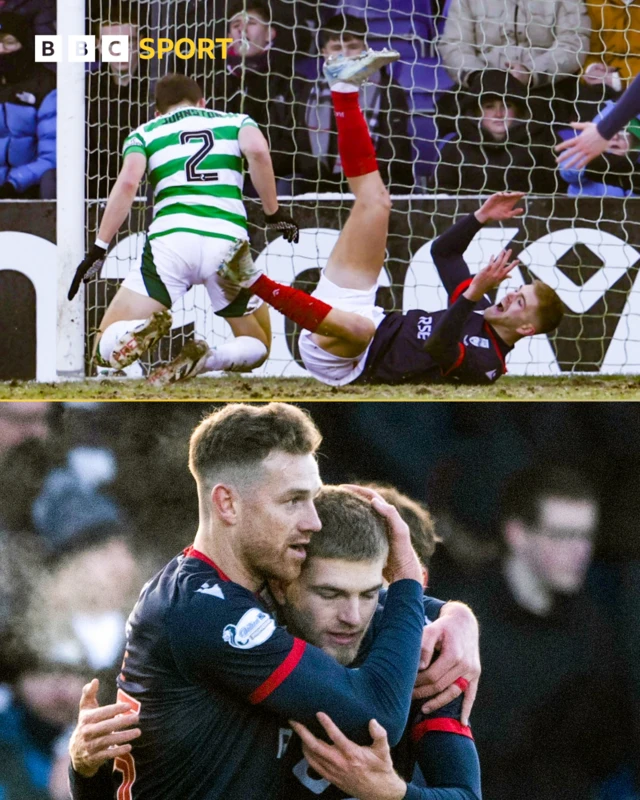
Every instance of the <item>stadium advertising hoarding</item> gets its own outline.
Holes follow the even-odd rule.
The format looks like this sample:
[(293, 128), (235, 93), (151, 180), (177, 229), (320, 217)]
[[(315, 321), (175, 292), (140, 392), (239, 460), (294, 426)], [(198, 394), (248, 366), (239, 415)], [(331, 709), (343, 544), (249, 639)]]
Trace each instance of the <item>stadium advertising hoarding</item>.
[[(473, 272), (488, 262), (489, 257), (508, 244), (522, 262), (499, 294), (539, 277), (557, 290), (568, 311), (557, 333), (520, 340), (507, 362), (510, 374), (550, 375), (568, 372), (640, 373), (640, 223), (640, 200), (554, 197), (528, 200), (526, 218), (512, 220), (507, 226), (483, 228), (465, 255)], [(37, 213), (23, 214), (20, 204), (0, 204), (0, 274), (4, 339), (0, 360), (0, 379), (24, 378), (52, 379), (55, 366), (56, 283), (55, 278), (55, 203), (40, 202)], [(459, 216), (477, 208), (477, 199), (414, 198), (394, 200), (388, 243), (388, 256), (377, 300), (384, 308), (438, 310), (448, 301), (430, 256), (430, 242)], [(259, 223), (261, 215), (258, 205), (248, 202), (254, 256), (273, 278), (311, 291), (352, 206), (349, 198), (296, 201), (296, 217), (302, 227), (299, 245), (289, 245), (280, 238), (269, 244)], [(144, 203), (140, 203), (132, 216), (130, 232), (111, 250), (99, 279), (91, 284), (86, 294), (87, 330), (95, 329), (108, 302), (133, 262), (141, 257), (144, 225)], [(174, 310), (172, 341), (176, 348), (195, 330), (215, 346), (231, 334), (224, 320), (211, 314), (204, 287), (193, 287)], [(271, 356), (258, 373), (264, 376), (303, 376), (307, 374), (298, 358), (295, 327), (274, 311), (272, 315), (274, 341)], [(89, 227), (94, 230), (98, 203), (89, 205)], [(166, 342), (160, 352), (161, 358), (176, 350)]]

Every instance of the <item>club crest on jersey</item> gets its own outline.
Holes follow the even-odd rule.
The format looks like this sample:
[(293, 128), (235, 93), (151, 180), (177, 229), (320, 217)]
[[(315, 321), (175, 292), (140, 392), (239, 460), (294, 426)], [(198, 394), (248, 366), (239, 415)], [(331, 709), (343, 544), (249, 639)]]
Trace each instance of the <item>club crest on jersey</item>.
[(239, 649), (250, 649), (266, 642), (271, 636), (275, 629), (275, 622), (271, 616), (257, 608), (251, 608), (242, 616), (236, 625), (230, 624), (224, 627), (222, 637), (224, 641)]
[(465, 345), (470, 345), (487, 349), (491, 347), (488, 339), (483, 337), (474, 336), (470, 336), (467, 334), (464, 338)]

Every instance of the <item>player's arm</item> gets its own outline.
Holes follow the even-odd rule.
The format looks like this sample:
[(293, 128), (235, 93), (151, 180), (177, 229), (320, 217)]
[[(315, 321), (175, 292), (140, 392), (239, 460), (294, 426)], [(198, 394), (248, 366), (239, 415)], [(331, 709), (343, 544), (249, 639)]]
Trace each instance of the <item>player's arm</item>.
[(462, 367), (466, 357), (466, 350), (462, 340), (464, 326), (469, 316), (489, 291), (499, 285), (517, 264), (518, 260), (510, 261), (512, 251), (508, 249), (491, 258), (489, 264), (477, 273), (468, 283), (458, 287), (464, 289), (440, 320), (424, 346), (425, 351), (429, 353), (440, 366), (444, 375), (448, 375)]
[(478, 210), (460, 219), (451, 227), (432, 242), (431, 251), (434, 263), (452, 303), (471, 281), (471, 274), (463, 256), (475, 236), (486, 223), (510, 220), (523, 214), (525, 210), (514, 206), (525, 197), (525, 193), (504, 191), (491, 195)]
[(258, 127), (253, 124), (243, 124), (238, 135), (238, 141), (240, 149), (247, 161), (248, 169), (253, 185), (261, 200), (267, 228), (280, 231), (289, 242), (298, 242), (298, 227), (290, 216), (279, 207), (276, 190), (275, 176), (268, 142)]
[(147, 161), (143, 152), (137, 148), (131, 152), (125, 154), (123, 165), (115, 185), (110, 194), (105, 211), (102, 218), (96, 241), (76, 270), (68, 295), (69, 300), (73, 299), (83, 281), (85, 282), (101, 269), (110, 241), (114, 237), (129, 214), (140, 183), (145, 173)]
[(640, 75), (637, 75), (617, 102), (612, 110), (596, 124), (592, 122), (581, 123), (581, 122), (572, 123), (572, 127), (581, 132), (578, 136), (563, 142), (555, 147), (556, 152), (561, 153), (557, 159), (563, 169), (571, 167), (580, 169), (609, 148), (612, 138), (635, 117), (640, 113)]
[(145, 154), (135, 151), (125, 155), (122, 167), (116, 182), (109, 196), (99, 229), (97, 239), (107, 246), (118, 231), (128, 216), (146, 170), (147, 160)]
[(363, 800), (481, 800), (480, 771), (477, 753), (470, 729), (460, 724), (459, 717), (461, 701), (457, 700), (436, 714), (418, 718), (409, 731), (417, 762), (425, 778), (427, 788), (408, 783), (395, 771), (385, 729), (373, 719), (370, 729), (373, 742), (371, 746), (360, 746), (346, 737), (328, 716), (322, 714), (320, 721), (326, 732), (331, 744), (317, 738), (304, 726), (295, 723), (294, 728), (302, 740), (304, 754), (312, 769), (351, 796)]
[(254, 706), (312, 725), (319, 710), (329, 713), (351, 737), (360, 742), (369, 742), (368, 724), (372, 716), (378, 718), (388, 728), (390, 741), (397, 742), (405, 726), (419, 660), (424, 619), (420, 565), (410, 543), (409, 530), (394, 507), (380, 498), (372, 500), (372, 507), (388, 519), (390, 534), (390, 557), (387, 569), (392, 580), (376, 638), (365, 661), (356, 670), (342, 666), (321, 650), (292, 636), (259, 607), (255, 595), (235, 585), (222, 584), (225, 601), (194, 590), (189, 599), (169, 620), (172, 651), (182, 673), (195, 683), (218, 689), (222, 686)]
[[(481, 671), (478, 622), (473, 612), (466, 604), (456, 601), (445, 602), (430, 596), (423, 597), (426, 624), (423, 634), (419, 669), (413, 694), (414, 699), (427, 700), (422, 707), (423, 714), (431, 713), (447, 705), (464, 693), (462, 719), (466, 725), (474, 703)], [(364, 642), (361, 651), (368, 647), (374, 636), (380, 610), (375, 613), (371, 628), (374, 634)], [(380, 602), (383, 607), (385, 598), (382, 592)]]
[(79, 706), (78, 722), (70, 739), (69, 748), (70, 761), (69, 770), (69, 781), (73, 800), (114, 800), (114, 790), (111, 761), (118, 756), (123, 756), (131, 751), (131, 741), (140, 736), (141, 732), (136, 726), (139, 717), (126, 703), (117, 703), (100, 707), (97, 700), (99, 684), (95, 678), (92, 682), (84, 686)]

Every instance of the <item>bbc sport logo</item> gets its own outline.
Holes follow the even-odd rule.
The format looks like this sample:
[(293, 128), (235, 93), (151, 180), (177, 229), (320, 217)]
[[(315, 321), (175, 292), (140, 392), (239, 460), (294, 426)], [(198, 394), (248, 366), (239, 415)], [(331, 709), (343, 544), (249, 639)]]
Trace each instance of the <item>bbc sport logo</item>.
[[(59, 62), (65, 59), (69, 62), (82, 62), (93, 63), (98, 60), (105, 62), (121, 62), (129, 60), (129, 35), (103, 35), (100, 40), (100, 59), (96, 58), (96, 37), (92, 35), (70, 35), (66, 37), (67, 45), (65, 49), (62, 35), (35, 35), (35, 62)], [(234, 41), (229, 38), (218, 38), (214, 39), (202, 38), (196, 40), (184, 38), (175, 41), (168, 38), (160, 38), (156, 40), (147, 37), (140, 40), (139, 45), (140, 50), (139, 58), (146, 60), (160, 58), (172, 52), (179, 58), (185, 60), (193, 58), (216, 58), (215, 47), (219, 56), (222, 60), (227, 58), (227, 46)]]

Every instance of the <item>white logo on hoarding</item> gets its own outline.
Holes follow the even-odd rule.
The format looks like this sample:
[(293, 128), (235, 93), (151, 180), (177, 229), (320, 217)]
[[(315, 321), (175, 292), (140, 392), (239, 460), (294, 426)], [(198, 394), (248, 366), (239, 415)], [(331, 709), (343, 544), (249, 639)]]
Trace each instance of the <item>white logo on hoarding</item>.
[(238, 649), (250, 649), (266, 642), (271, 636), (275, 630), (275, 622), (271, 616), (257, 608), (251, 608), (242, 616), (236, 625), (230, 624), (224, 628), (222, 636), (223, 640)]

